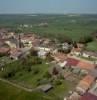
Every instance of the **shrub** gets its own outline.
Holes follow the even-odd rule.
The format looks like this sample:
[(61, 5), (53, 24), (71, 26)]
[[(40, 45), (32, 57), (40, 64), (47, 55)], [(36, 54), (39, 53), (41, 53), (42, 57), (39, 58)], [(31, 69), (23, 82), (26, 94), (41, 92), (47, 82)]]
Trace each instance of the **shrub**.
[(79, 40), (79, 43), (85, 43), (92, 42), (93, 41), (93, 37), (91, 36), (83, 36), (85, 37), (81, 37)]
[(63, 83), (59, 80), (55, 80), (54, 83), (56, 85), (61, 85)]
[(39, 73), (39, 70), (37, 69), (33, 69), (33, 74), (35, 75)]
[(51, 78), (51, 76), (49, 72), (47, 71), (44, 75), (45, 78)]

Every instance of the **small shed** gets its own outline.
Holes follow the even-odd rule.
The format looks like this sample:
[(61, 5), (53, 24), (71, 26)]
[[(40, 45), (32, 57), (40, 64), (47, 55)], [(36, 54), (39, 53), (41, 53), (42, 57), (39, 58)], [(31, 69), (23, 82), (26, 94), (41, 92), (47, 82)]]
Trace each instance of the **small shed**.
[(38, 88), (44, 92), (47, 92), (53, 88), (54, 87), (50, 84), (45, 84), (47, 85), (43, 85)]

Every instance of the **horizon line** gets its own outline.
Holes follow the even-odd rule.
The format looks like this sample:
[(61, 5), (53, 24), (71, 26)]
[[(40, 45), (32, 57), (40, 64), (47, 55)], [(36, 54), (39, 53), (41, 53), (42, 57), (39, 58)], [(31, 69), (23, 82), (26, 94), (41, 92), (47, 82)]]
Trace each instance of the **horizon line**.
[(0, 13), (0, 15), (39, 15), (46, 14), (47, 15), (49, 14), (56, 15), (54, 14), (59, 15), (66, 15), (73, 14), (76, 15), (74, 14), (79, 15), (83, 15), (84, 14), (89, 15), (87, 14), (92, 15), (96, 15), (97, 13)]

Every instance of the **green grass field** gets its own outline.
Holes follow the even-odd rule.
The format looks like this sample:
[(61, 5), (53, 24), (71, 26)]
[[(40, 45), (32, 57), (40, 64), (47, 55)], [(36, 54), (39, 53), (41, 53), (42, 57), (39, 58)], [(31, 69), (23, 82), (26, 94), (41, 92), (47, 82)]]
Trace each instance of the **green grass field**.
[(63, 81), (61, 85), (55, 86), (55, 88), (48, 92), (49, 95), (59, 98), (62, 100), (65, 96), (67, 96), (69, 91), (74, 89), (75, 85), (70, 83), (69, 81)]
[(93, 42), (87, 44), (87, 45), (86, 49), (89, 50), (96, 51), (97, 53), (97, 41), (93, 41)]
[(44, 76), (43, 78), (44, 75), (47, 71), (49, 67), (49, 65), (47, 65), (44, 63), (40, 65), (34, 65), (35, 71), (37, 68), (39, 72), (37, 74), (33, 74), (33, 72), (34, 68), (31, 72), (23, 71), (25, 70), (20, 71), (19, 70), (13, 78), (13, 80), (17, 80), (19, 82), (24, 84), (28, 86), (28, 85), (33, 88), (37, 86), (38, 80), (43, 80)]
[[(54, 15), (46, 14), (48, 15), (44, 14), (37, 14), (36, 16), (26, 15), (0, 15), (0, 27), (9, 27), (13, 29), (13, 30), (21, 27), (19, 26), (22, 25), (26, 24), (29, 26), (25, 28), (22, 27), (23, 32), (27, 33), (30, 32), (34, 32), (40, 35), (50, 37), (56, 38), (56, 37), (58, 38), (59, 36), (63, 37), (67, 36), (73, 39), (74, 40), (79, 40), (79, 38), (85, 35), (91, 35), (89, 34), (97, 30), (97, 15), (77, 15), (73, 16), (67, 15)], [(46, 23), (48, 24), (47, 27), (41, 26), (38, 25), (42, 23)]]
[[(69, 91), (72, 85), (69, 84), (71, 83), (65, 82), (62, 84), (58, 86), (54, 89), (53, 89), (47, 93), (45, 93), (37, 91), (31, 92), (27, 92), (25, 91), (10, 85), (1, 81), (0, 82), (0, 100), (60, 100), (64, 98), (64, 97), (68, 92), (66, 91)], [(70, 87), (66, 87), (68, 86), (68, 83)]]
[[(12, 77), (9, 77), (9, 79), (16, 80), (16, 82), (20, 83), (19, 82), (26, 86), (28, 86), (32, 88), (36, 87), (38, 82), (38, 81), (43, 80), (45, 74), (48, 70), (50, 66), (50, 64), (46, 64), (45, 60), (44, 62), (43, 60), (41, 64), (33, 64), (33, 61), (36, 61), (37, 58), (35, 57), (31, 57), (29, 58), (28, 58), (26, 63), (24, 64), (23, 65), (22, 61), (15, 61), (9, 64), (7, 64), (6, 63), (5, 68), (3, 72), (1, 70), (0, 74), (2, 77), (2, 75), (6, 77), (6, 75), (8, 79), (8, 75), (9, 73), (12, 74)], [(30, 68), (30, 72), (29, 70)]]
[[(24, 28), (24, 30), (25, 32), (29, 30), (30, 31), (37, 33), (37, 34), (49, 37), (53, 37), (58, 38), (60, 35), (63, 39), (63, 37), (67, 36), (73, 39), (73, 40), (77, 40), (78, 41), (80, 37), (86, 36), (95, 31), (96, 29), (97, 31), (97, 25), (94, 21), (90, 20), (95, 17), (93, 16), (90, 17), (90, 16), (85, 17), (87, 16), (77, 16), (71, 17), (64, 15), (65, 16), (59, 15), (61, 16), (50, 16), (46, 18), (44, 17), (46, 16), (42, 16), (42, 17), (38, 19), (40, 20), (39, 23), (33, 24), (32, 26), (34, 27), (30, 28)], [(47, 22), (48, 24), (48, 26), (46, 27), (40, 26), (40, 27), (37, 25), (43, 22)]]
[[(51, 64), (46, 64), (44, 60), (43, 60), (41, 64), (37, 64), (33, 65), (31, 62), (31, 69), (33, 70), (29, 71), (28, 70), (29, 65), (28, 67), (28, 65), (24, 66), (26, 65), (22, 65), (21, 61), (12, 62), (11, 64), (7, 64), (5, 67), (3, 73), (1, 70), (0, 73), (0, 77), (5, 77), (7, 74), (7, 79), (9, 79), (11, 81), (16, 83), (17, 84), (21, 85), (25, 87), (34, 89), (38, 87), (40, 85), (46, 84), (50, 83), (53, 84), (57, 81), (53, 80), (51, 83), (50, 79), (51, 81), (51, 77), (49, 78), (48, 79), (46, 72), (47, 74), (47, 72), (51, 66)], [(47, 98), (50, 97), (48, 98), (53, 98), (54, 96), (54, 99), (53, 100), (58, 100), (63, 99), (66, 94), (67, 96), (68, 92), (68, 91), (72, 90), (74, 86), (74, 84), (70, 83), (70, 82), (63, 79), (62, 78), (61, 83), (60, 85), (52, 85), (55, 87), (45, 95), (43, 95)], [(36, 59), (32, 57), (27, 60), (29, 61), (33, 61), (33, 59)], [(20, 97), (22, 98), (21, 96), (26, 95), (25, 94), (24, 91), (22, 95), (20, 92), (20, 96), (21, 95)], [(0, 96), (2, 93), (3, 91), (4, 93), (4, 89), (0, 89), (1, 91)], [(9, 89), (11, 86), (9, 87), (10, 86), (6, 87), (8, 86), (5, 87)], [(32, 100), (37, 100), (38, 97), (34, 99)], [(38, 72), (36, 74), (36, 70), (37, 68)], [(41, 96), (41, 98), (42, 98), (41, 92), (39, 96)], [(40, 100), (46, 100), (44, 99), (39, 99)], [(46, 99), (47, 100), (51, 100), (53, 99)], [(10, 93), (11, 89), (10, 88), (9, 93)], [(17, 92), (19, 91), (15, 90), (13, 90)], [(31, 97), (35, 96), (33, 95), (33, 93)], [(26, 100), (27, 99), (21, 99), (22, 100)], [(10, 72), (10, 75), (13, 75), (11, 76), (9, 76), (9, 75)], [(11, 94), (8, 94), (9, 97)], [(7, 100), (11, 100), (13, 99), (9, 99)], [(28, 99), (27, 100), (31, 100), (32, 99)], [(28, 69), (23, 68), (25, 67)], [(17, 99), (17, 100), (21, 100), (20, 99)], [(14, 95), (13, 93), (12, 95)]]
[(58, 100), (54, 97), (51, 97), (41, 92), (35, 91), (37, 92), (26, 92), (18, 88), (11, 86), (10, 85), (0, 81), (0, 100)]

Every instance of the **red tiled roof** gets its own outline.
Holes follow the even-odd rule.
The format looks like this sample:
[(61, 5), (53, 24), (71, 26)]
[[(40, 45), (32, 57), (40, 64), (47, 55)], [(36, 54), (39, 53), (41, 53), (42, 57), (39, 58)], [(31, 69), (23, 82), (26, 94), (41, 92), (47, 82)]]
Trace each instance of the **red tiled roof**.
[(83, 50), (80, 48), (73, 48), (72, 51), (72, 52), (76, 51), (74, 52), (81, 52)]
[(94, 77), (90, 76), (92, 75), (88, 75), (85, 77), (84, 78), (82, 81), (87, 83), (90, 84), (94, 81)]
[(82, 69), (89, 70), (96, 68), (95, 67), (95, 65), (85, 61), (80, 61), (77, 66)]
[(79, 60), (72, 58), (67, 58), (67, 64), (65, 65), (70, 66), (77, 66), (77, 65), (79, 62)]
[(78, 85), (78, 87), (80, 87), (85, 90), (87, 90), (91, 85), (94, 81), (95, 78), (90, 75), (85, 76), (83, 79), (82, 79)]
[(90, 93), (87, 93), (83, 96), (82, 96), (80, 100), (97, 100), (97, 96), (94, 95)]
[(9, 48), (1, 47), (0, 49), (0, 53), (5, 53), (9, 52)]
[(22, 51), (21, 50), (20, 48), (12, 48), (10, 51), (10, 55), (13, 55), (18, 53)]
[(21, 53), (22, 52), (21, 49), (17, 48), (13, 48), (12, 50), (11, 48), (10, 55), (11, 56), (19, 56)]
[(93, 83), (94, 79), (95, 78), (90, 75), (88, 75), (84, 77), (80, 82), (80, 84), (83, 84), (89, 86)]

